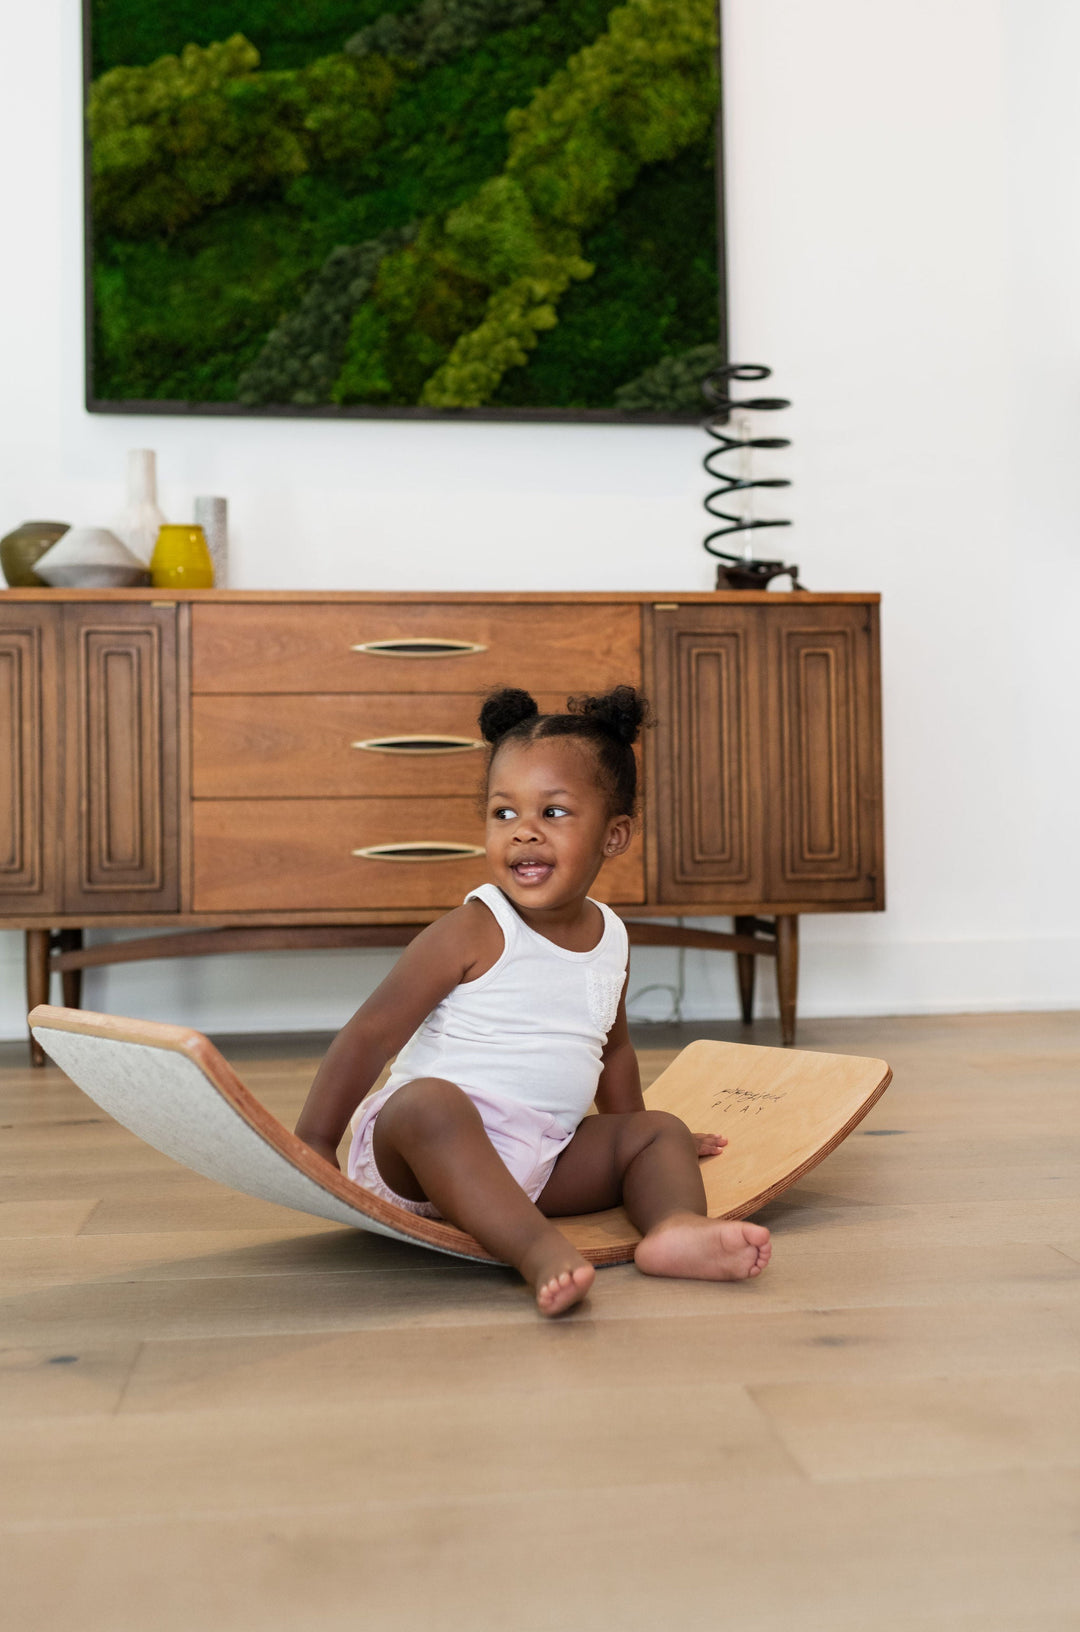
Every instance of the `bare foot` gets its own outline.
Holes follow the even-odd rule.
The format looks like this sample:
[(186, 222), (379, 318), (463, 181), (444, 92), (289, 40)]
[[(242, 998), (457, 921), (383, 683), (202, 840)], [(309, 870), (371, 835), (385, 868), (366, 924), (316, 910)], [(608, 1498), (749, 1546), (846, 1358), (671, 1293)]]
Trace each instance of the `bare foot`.
[(536, 1253), (535, 1260), (522, 1265), (522, 1272), (533, 1287), (539, 1312), (546, 1316), (558, 1315), (582, 1300), (588, 1292), (595, 1278), (595, 1271), (567, 1241), (560, 1237), (555, 1243)]
[(699, 1278), (713, 1280), (738, 1280), (759, 1276), (768, 1263), (772, 1250), (769, 1232), (765, 1227), (747, 1222), (710, 1219), (692, 1213), (680, 1213), (666, 1219), (647, 1234), (635, 1249), (635, 1264), (646, 1274), (683, 1278)]

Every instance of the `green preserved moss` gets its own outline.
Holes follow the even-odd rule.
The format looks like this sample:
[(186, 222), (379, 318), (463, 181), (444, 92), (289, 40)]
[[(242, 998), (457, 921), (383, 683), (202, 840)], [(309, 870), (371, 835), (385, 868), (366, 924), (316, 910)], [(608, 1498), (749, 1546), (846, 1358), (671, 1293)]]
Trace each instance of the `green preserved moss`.
[(230, 209), (232, 231), (228, 235), (195, 228), (183, 235), (182, 249), (175, 241), (110, 242), (95, 274), (95, 383), (97, 394), (105, 400), (153, 399), (192, 402), (236, 402), (240, 375), (255, 360), (273, 326), (293, 306), (295, 286), (322, 263), (330, 247), (293, 233), (285, 208), (251, 204)]
[(347, 52), (359, 57), (374, 52), (396, 59), (421, 71), (445, 62), (478, 46), (492, 33), (513, 28), (530, 21), (543, 9), (543, 0), (423, 0), (415, 9), (400, 14), (388, 13), (350, 37), (345, 46)]
[(178, 54), (189, 42), (204, 46), (227, 39), (239, 30), (257, 46), (265, 69), (299, 68), (319, 57), (340, 51), (349, 36), (381, 16), (411, 9), (416, 0), (92, 0), (92, 72), (94, 79), (115, 66), (144, 66), (167, 54)]
[(403, 232), (390, 232), (356, 246), (337, 246), (328, 256), (297, 310), (282, 320), (271, 333), (252, 366), (240, 376), (236, 393), (243, 404), (279, 404), (316, 405), (327, 401), (342, 366), (352, 316), (370, 292), (382, 259), (412, 235), (407, 229)]
[(624, 407), (616, 393), (661, 358), (704, 344), (714, 346), (719, 322), (715, 237), (715, 175), (711, 143), (705, 141), (669, 163), (645, 168), (632, 189), (622, 196), (613, 215), (583, 240), (583, 254), (597, 268), (590, 279), (570, 287), (559, 306), (559, 325), (541, 337), (527, 367), (507, 373), (491, 402), (498, 407), (617, 408), (628, 411), (695, 415), (705, 411), (699, 404), (666, 408), (641, 403), (635, 411)]
[[(531, 301), (523, 292), (512, 302), (500, 286), (506, 270), (490, 258), (482, 276), (495, 291), (481, 326), (460, 337), (446, 362), (424, 387), (422, 401), (440, 407), (477, 407), (491, 401), (508, 369), (524, 365), (541, 332), (555, 327), (555, 304), (570, 284), (593, 271), (581, 253), (577, 234), (601, 221), (646, 163), (669, 159), (707, 134), (715, 111), (715, 79), (710, 47), (716, 43), (712, 0), (631, 0), (610, 13), (607, 32), (579, 53), (536, 94), (527, 108), (513, 111), (506, 121), (511, 143), (504, 176), (481, 191), (487, 213), (496, 223), (492, 238), (509, 237), (512, 227), (521, 238), (520, 218), (530, 216), (535, 260), (513, 264), (519, 280), (529, 272), (545, 294)], [(528, 277), (516, 287), (527, 290)]]
[(92, 174), (95, 222), (108, 231), (132, 238), (173, 233), (207, 211), (241, 197), (273, 191), (312, 168), (359, 160), (376, 144), (397, 78), (385, 59), (371, 55), (361, 61), (341, 55), (319, 59), (302, 70), (260, 74), (258, 51), (240, 34), (204, 49), (192, 44), (143, 68), (113, 68), (92, 86), (86, 117), (92, 144)]

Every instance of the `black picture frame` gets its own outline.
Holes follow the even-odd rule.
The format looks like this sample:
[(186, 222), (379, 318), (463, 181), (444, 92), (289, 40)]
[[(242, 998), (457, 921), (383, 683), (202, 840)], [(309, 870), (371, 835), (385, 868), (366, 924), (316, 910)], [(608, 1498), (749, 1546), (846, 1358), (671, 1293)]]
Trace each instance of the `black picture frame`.
[[(696, 424), (705, 414), (691, 416), (657, 413), (628, 413), (604, 409), (521, 408), (485, 406), (474, 408), (432, 408), (417, 406), (264, 404), (260, 405), (154, 399), (105, 399), (94, 392), (94, 234), (91, 147), (87, 118), (93, 63), (92, 38), (93, 0), (82, 0), (83, 134), (84, 401), (86, 411), (97, 414), (259, 419), (391, 420), (625, 424), (648, 425)], [(716, 0), (717, 26), (716, 78), (721, 90), (715, 129), (716, 235), (718, 297), (717, 338), (720, 364), (729, 363), (727, 248), (724, 171), (722, 48), (720, 0)]]

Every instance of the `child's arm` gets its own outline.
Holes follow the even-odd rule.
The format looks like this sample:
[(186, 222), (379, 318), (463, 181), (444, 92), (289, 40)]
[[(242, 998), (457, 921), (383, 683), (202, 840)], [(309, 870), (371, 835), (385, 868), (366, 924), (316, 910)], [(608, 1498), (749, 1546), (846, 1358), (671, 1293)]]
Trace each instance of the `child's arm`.
[(595, 1097), (597, 1108), (601, 1115), (645, 1110), (636, 1053), (631, 1042), (625, 1004), (629, 973), (620, 997), (617, 1015), (609, 1033), (602, 1054), (602, 1068)]
[[(645, 1110), (636, 1053), (631, 1043), (625, 1003), (629, 973), (620, 998), (618, 1014), (609, 1034), (602, 1056), (603, 1064), (595, 1098), (598, 1111), (604, 1114)], [(719, 1154), (728, 1141), (724, 1136), (694, 1133), (700, 1158)]]
[(332, 1164), (337, 1165), (337, 1148), (352, 1114), (385, 1067), (432, 1010), (463, 980), (477, 975), (496, 960), (501, 949), (500, 931), (489, 911), (478, 902), (468, 902), (424, 930), (406, 948), (386, 978), (338, 1034), (319, 1067), (295, 1129), (297, 1136)]

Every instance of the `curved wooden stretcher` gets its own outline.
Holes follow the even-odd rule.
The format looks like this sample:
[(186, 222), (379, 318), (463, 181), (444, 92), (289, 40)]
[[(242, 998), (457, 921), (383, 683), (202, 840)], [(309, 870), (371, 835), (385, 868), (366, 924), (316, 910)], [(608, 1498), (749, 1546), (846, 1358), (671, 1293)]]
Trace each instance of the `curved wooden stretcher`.
[[(253, 1097), (207, 1037), (187, 1028), (41, 1005), (28, 1016), (35, 1038), (67, 1075), (105, 1111), (156, 1149), (205, 1176), (270, 1202), (470, 1259), (493, 1261), (473, 1238), (448, 1223), (415, 1216), (355, 1184), (303, 1144)], [(735, 1219), (750, 1215), (784, 1191), (837, 1147), (883, 1093), (891, 1080), (891, 1069), (881, 1060), (701, 1040), (688, 1045), (645, 1093), (648, 1106), (677, 1114), (693, 1131), (723, 1133), (731, 1140), (726, 1152), (702, 1164), (710, 1215)], [(629, 1261), (639, 1237), (622, 1208), (555, 1221), (584, 1257), (599, 1265)]]

